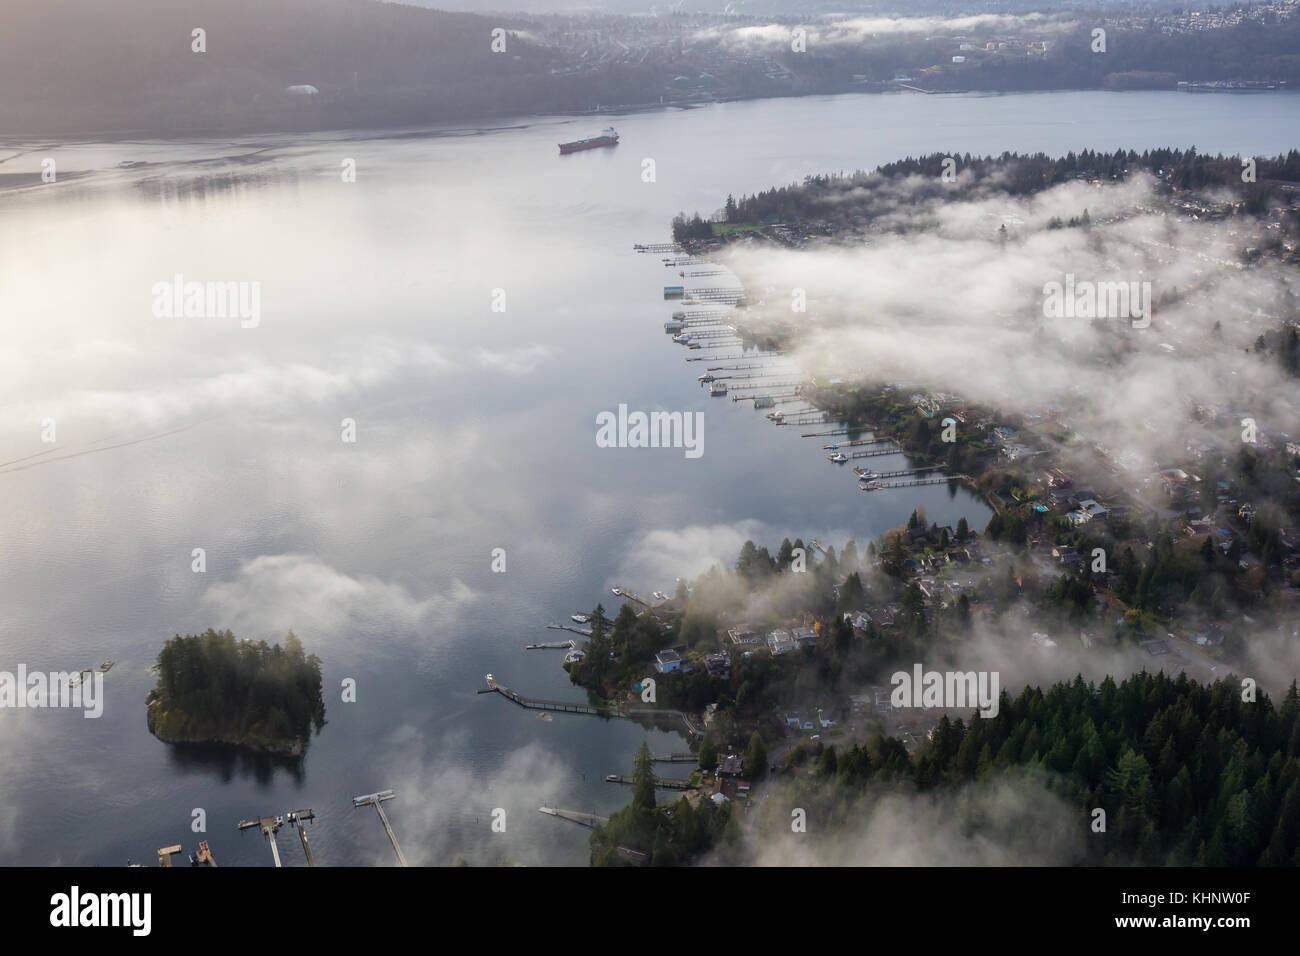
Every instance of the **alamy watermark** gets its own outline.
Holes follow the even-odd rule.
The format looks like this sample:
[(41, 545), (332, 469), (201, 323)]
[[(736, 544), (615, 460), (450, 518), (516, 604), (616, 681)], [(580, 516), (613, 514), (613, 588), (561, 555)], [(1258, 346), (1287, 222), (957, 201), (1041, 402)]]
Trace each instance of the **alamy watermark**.
[(603, 410), (596, 415), (596, 445), (603, 448), (683, 448), (687, 459), (699, 458), (703, 453), (704, 412), (651, 412), (635, 411), (629, 412), (626, 404), (619, 404), (617, 413)]
[(103, 672), (28, 672), (25, 664), (19, 664), (16, 673), (0, 670), (0, 708), (21, 708), (44, 709), (59, 708), (82, 709), (85, 718), (99, 718), (103, 712)]
[(1147, 281), (1114, 281), (1096, 282), (1089, 280), (1076, 280), (1074, 273), (1066, 273), (1065, 282), (1048, 281), (1043, 287), (1043, 315), (1048, 318), (1131, 319), (1133, 328), (1149, 328), (1151, 312), (1151, 283)]
[(134, 936), (149, 936), (151, 931), (151, 894), (147, 892), (117, 893), (82, 893), (78, 885), (72, 885), (68, 893), (58, 893), (51, 896), (50, 925), (57, 928), (97, 927), (130, 928)]
[(941, 672), (924, 670), (922, 663), (916, 663), (912, 672), (898, 671), (891, 676), (892, 691), (890, 701), (893, 708), (916, 707), (939, 708), (977, 708), (981, 717), (996, 718), (999, 707), (999, 675), (997, 671)]
[(257, 328), (261, 318), (261, 283), (256, 281), (186, 281), (181, 273), (177, 273), (171, 281), (158, 281), (152, 287), (153, 302), (152, 311), (154, 316), (160, 318), (238, 318), (242, 328)]

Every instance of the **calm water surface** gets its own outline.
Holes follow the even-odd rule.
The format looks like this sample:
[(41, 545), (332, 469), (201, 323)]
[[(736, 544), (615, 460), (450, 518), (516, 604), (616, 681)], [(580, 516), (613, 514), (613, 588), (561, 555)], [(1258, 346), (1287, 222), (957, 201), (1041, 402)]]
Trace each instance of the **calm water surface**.
[[(710, 399), (663, 331), (665, 268), (631, 244), (663, 241), (674, 212), (718, 209), (726, 195), (938, 150), (983, 153), (1187, 146), (1260, 155), (1293, 148), (1300, 97), (1058, 93), (1017, 96), (848, 96), (743, 103), (619, 118), (620, 147), (558, 158), (555, 143), (591, 134), (595, 120), (523, 120), (502, 129), (160, 143), (5, 144), (0, 172), (31, 171), (53, 156), (61, 181), (0, 196), (0, 669), (69, 670), (114, 658), (101, 720), (70, 712), (0, 711), (0, 863), (117, 865), (178, 841), (192, 850), (194, 810), (206, 812), (207, 836), (221, 864), (271, 865), (262, 836), (235, 832), (238, 819), (314, 807), (313, 848), (321, 864), (392, 864), (392, 854), (373, 811), (351, 809), (350, 797), (393, 786), (399, 795), (386, 809), (410, 862), (585, 863), (587, 831), (536, 813), (540, 804), (609, 813), (628, 798), (602, 776), (630, 770), (634, 748), (683, 749), (678, 734), (560, 714), (551, 723), (478, 690), (485, 671), (532, 695), (578, 699), (554, 651), (523, 651), (523, 644), (556, 637), (542, 627), (603, 600), (612, 611), (614, 583), (646, 593), (733, 557), (746, 536), (774, 548), (784, 536), (865, 543), (921, 505), (939, 523), (985, 522), (985, 506), (943, 486), (868, 496), (792, 429), (773, 429), (747, 404)], [(168, 748), (146, 733), (143, 703), (155, 654), (167, 637), (212, 626), (275, 641), (291, 627), (323, 659), (328, 724), (295, 767)], [(596, 448), (594, 415), (621, 403), (640, 410), (705, 411), (704, 454)], [(179, 274), (190, 280), (260, 282), (261, 320), (155, 318), (152, 287)], [(278, 841), (287, 866), (304, 862), (286, 830)], [(356, 679), (357, 703), (338, 700), (343, 679)], [(492, 549), (506, 549), (506, 574), (490, 572)], [(488, 828), (496, 807), (508, 812), (505, 834)], [(657, 182), (641, 182), (642, 159), (655, 159)], [(206, 573), (191, 571), (193, 548), (206, 550)], [(356, 421), (357, 442), (341, 441), (341, 421)], [(40, 440), (47, 419), (57, 428), (53, 446)], [(505, 290), (505, 312), (490, 309), (496, 289)], [(351, 159), (357, 182), (339, 176)]]

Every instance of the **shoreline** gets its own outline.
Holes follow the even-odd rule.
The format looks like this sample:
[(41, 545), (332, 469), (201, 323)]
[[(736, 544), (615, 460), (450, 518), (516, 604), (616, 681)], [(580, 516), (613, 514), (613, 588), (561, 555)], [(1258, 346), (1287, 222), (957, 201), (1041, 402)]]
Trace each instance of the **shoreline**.
[[(1140, 93), (1244, 93), (1283, 96), (1300, 92), (1291, 88), (1246, 90), (1208, 88), (1110, 89), (1103, 87), (1061, 87), (1026, 89), (923, 90), (917, 87), (889, 87), (882, 89), (855, 89), (812, 91), (773, 96), (726, 96), (700, 100), (631, 104), (582, 110), (574, 109), (521, 114), (513, 113), (492, 113), (390, 125), (348, 124), (325, 124), (294, 127), (275, 125), (233, 125), (186, 129), (164, 129), (149, 127), (52, 131), (8, 129), (0, 137), (0, 148), (31, 150), (45, 145), (58, 146), (91, 143), (117, 143), (138, 140), (173, 143), (217, 140), (244, 137), (291, 137), (330, 134), (371, 139), (410, 137), (433, 138), (460, 135), (479, 135), (505, 129), (527, 128), (540, 119), (602, 117), (693, 110), (724, 104), (774, 101), (826, 97), (904, 94), (985, 97), (1073, 93), (1135, 94)], [(464, 123), (447, 129), (442, 124)]]

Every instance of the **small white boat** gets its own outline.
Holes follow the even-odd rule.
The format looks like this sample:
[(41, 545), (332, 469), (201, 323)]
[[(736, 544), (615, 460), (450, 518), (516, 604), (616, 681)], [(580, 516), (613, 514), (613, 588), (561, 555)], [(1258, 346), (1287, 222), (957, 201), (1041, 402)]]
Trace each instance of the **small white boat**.
[(827, 457), (829, 461), (837, 463), (844, 463), (850, 460), (847, 456), (840, 452), (834, 454)]
[(673, 341), (680, 344), (688, 344), (691, 340), (691, 335), (684, 333), (680, 333), (672, 336)]
[(586, 614), (576, 613), (571, 615), (571, 619), (575, 622), (582, 624), (587, 624), (590, 620), (590, 616)]
[(698, 377), (698, 381), (702, 383), (707, 383), (715, 381), (715, 377), (712, 373), (707, 373)]
[(665, 592), (656, 590), (657, 591), (652, 592), (652, 597), (658, 600), (665, 601), (669, 599), (669, 596)]
[(550, 714), (544, 711), (538, 713), (538, 718), (546, 722), (552, 722), (553, 718)]

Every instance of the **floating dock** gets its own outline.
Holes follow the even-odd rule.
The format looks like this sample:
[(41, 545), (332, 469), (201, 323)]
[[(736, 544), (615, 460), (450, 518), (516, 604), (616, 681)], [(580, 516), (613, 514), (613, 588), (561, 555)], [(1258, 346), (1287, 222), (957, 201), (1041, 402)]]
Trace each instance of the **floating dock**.
[(682, 251), (681, 247), (675, 243), (662, 243), (640, 244), (633, 244), (633, 251), (641, 253), (651, 253), (655, 254), (674, 253), (680, 254)]
[(651, 762), (697, 762), (697, 755), (687, 752), (685, 753), (664, 753), (651, 755)]

